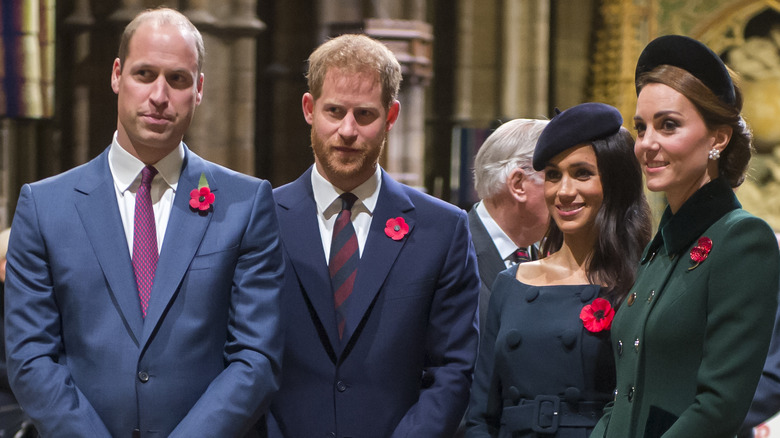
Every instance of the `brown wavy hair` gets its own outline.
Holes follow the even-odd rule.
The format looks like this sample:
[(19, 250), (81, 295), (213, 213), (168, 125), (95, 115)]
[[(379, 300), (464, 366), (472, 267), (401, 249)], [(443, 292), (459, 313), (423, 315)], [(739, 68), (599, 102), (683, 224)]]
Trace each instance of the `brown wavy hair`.
[(741, 91), (738, 86), (734, 84), (736, 99), (735, 105), (727, 104), (721, 100), (702, 82), (686, 70), (668, 65), (661, 65), (650, 71), (642, 74), (637, 79), (638, 94), (645, 85), (652, 83), (658, 83), (666, 85), (680, 93), (693, 103), (709, 130), (722, 126), (728, 126), (732, 128), (732, 134), (728, 144), (721, 153), (718, 163), (719, 177), (723, 177), (728, 181), (732, 188), (736, 188), (744, 182), (749, 162), (754, 150), (752, 142), (752, 134), (741, 114), (743, 99)]

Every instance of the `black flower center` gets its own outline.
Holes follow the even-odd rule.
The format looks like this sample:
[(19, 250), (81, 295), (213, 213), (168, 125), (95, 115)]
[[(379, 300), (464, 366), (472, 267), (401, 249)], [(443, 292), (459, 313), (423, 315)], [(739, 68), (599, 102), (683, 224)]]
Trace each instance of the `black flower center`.
[(598, 320), (602, 319), (605, 315), (603, 310), (598, 310), (593, 313), (593, 316)]
[(200, 196), (199, 199), (200, 202), (204, 202), (205, 200), (205, 196)]

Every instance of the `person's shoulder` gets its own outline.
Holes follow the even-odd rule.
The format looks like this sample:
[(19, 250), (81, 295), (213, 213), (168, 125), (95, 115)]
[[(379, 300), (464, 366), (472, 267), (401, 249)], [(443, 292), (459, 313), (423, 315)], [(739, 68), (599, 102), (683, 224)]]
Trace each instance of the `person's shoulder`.
[(386, 178), (385, 183), (389, 185), (391, 189), (399, 191), (406, 195), (413, 204), (415, 208), (423, 212), (429, 212), (433, 214), (438, 214), (446, 216), (465, 216), (466, 212), (462, 208), (426, 193), (420, 188), (412, 187), (396, 181), (391, 178)]
[(251, 175), (234, 170), (220, 164), (209, 161), (196, 156), (199, 160), (200, 159), (206, 169), (216, 178), (221, 182), (232, 184), (255, 186), (262, 184), (265, 180)]
[(776, 234), (768, 223), (763, 219), (752, 214), (744, 209), (738, 208), (727, 213), (717, 222), (713, 226), (714, 229), (719, 229), (726, 233), (743, 233), (756, 234), (762, 236), (767, 236), (767, 240)]
[(34, 191), (39, 191), (43, 190), (48, 191), (71, 191), (88, 177), (96, 177), (98, 182), (102, 176), (100, 172), (106, 169), (108, 165), (104, 153), (85, 163), (59, 173), (28, 184)]

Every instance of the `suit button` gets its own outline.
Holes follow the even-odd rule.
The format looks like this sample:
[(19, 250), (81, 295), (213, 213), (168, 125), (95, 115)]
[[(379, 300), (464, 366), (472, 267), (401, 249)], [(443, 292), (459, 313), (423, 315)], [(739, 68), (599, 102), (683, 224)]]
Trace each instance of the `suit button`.
[(637, 297), (636, 293), (633, 293), (628, 297), (627, 304), (629, 307), (633, 305)]
[(342, 381), (338, 381), (336, 384), (336, 388), (339, 392), (343, 392), (346, 391), (347, 387), (347, 385)]
[(623, 344), (622, 340), (618, 340), (617, 345), (617, 350), (618, 356), (622, 356), (623, 348)]
[(653, 299), (655, 294), (655, 290), (652, 290), (650, 293), (650, 294), (647, 299), (647, 302), (650, 303)]
[(628, 401), (631, 402), (633, 398), (635, 391), (635, 387), (632, 386), (629, 390), (627, 396)]
[(639, 349), (640, 342), (639, 338), (636, 338), (634, 342), (635, 351), (637, 351), (638, 353)]
[(144, 383), (148, 382), (149, 378), (150, 377), (148, 373), (144, 371), (140, 371), (138, 374), (138, 377), (141, 382)]

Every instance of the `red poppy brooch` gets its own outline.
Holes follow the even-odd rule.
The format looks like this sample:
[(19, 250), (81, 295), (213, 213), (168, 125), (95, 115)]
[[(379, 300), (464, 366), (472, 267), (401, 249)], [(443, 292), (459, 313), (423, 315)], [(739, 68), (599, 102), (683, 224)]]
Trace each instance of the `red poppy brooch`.
[(215, 195), (211, 192), (206, 178), (203, 172), (200, 177), (198, 188), (192, 190), (190, 194), (191, 198), (189, 204), (192, 209), (199, 212), (205, 212), (210, 209), (215, 200)]
[(609, 301), (603, 298), (597, 298), (590, 304), (584, 306), (580, 313), (580, 318), (583, 322), (584, 327), (589, 331), (595, 333), (610, 329), (615, 313)]
[(696, 246), (691, 249), (690, 254), (691, 259), (695, 264), (688, 269), (689, 271), (694, 269), (699, 266), (700, 263), (707, 259), (708, 255), (712, 248), (712, 241), (707, 237), (701, 237), (698, 241)]
[(402, 217), (388, 219), (386, 223), (385, 232), (387, 236), (394, 240), (401, 240), (409, 231), (409, 226), (406, 222)]

